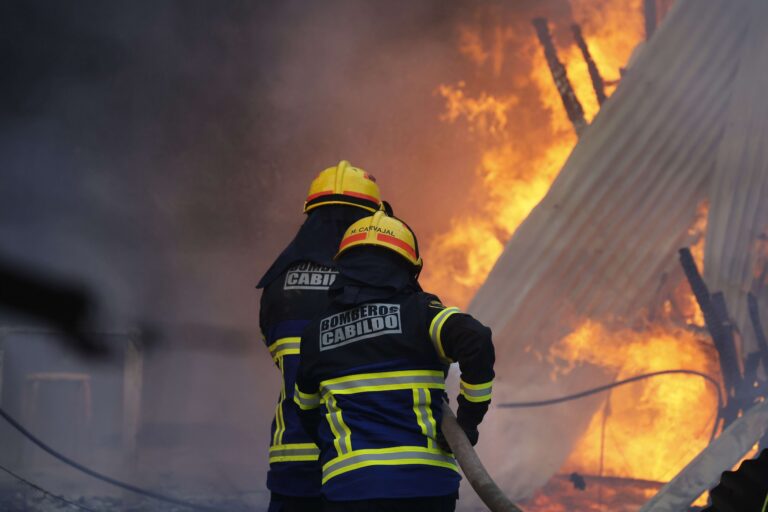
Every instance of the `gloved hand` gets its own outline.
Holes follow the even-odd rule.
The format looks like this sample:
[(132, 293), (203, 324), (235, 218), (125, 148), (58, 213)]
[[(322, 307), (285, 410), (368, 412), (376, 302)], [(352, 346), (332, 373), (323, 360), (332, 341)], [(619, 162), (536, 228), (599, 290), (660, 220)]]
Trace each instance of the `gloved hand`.
[(469, 425), (465, 425), (457, 421), (467, 437), (471, 445), (474, 446), (477, 444), (479, 437), (479, 432), (476, 425), (475, 426)]
[[(479, 437), (479, 433), (477, 428), (472, 429), (468, 429), (460, 425), (472, 446), (475, 446), (477, 442)], [(448, 453), (452, 453), (452, 449), (441, 431), (436, 435), (436, 441), (439, 447), (444, 451)]]
[(480, 403), (467, 401), (463, 396), (459, 396), (457, 400), (459, 405), (457, 411), (457, 422), (467, 436), (473, 447), (477, 444), (479, 437), (478, 425), (480, 424), (488, 408), (488, 402)]
[(442, 431), (438, 431), (436, 438), (436, 441), (440, 449), (450, 454), (452, 454), (452, 450), (449, 444), (443, 434)]

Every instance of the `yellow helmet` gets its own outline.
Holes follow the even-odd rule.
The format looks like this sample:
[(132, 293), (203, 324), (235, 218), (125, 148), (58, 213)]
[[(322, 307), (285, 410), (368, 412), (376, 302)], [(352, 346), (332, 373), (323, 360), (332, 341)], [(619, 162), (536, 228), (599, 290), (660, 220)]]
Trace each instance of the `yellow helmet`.
[(363, 170), (352, 166), (348, 161), (342, 160), (339, 164), (321, 171), (311, 184), (304, 206), (305, 213), (319, 206), (333, 204), (349, 205), (359, 207), (374, 212), (379, 209), (381, 202), (380, 192), (374, 177)]
[(384, 211), (378, 211), (372, 216), (366, 217), (355, 222), (346, 230), (335, 258), (339, 256), (352, 247), (366, 245), (383, 247), (393, 251), (407, 259), (410, 263), (418, 268), (422, 267), (422, 260), (419, 255), (417, 242), (414, 234), (405, 223), (394, 217), (387, 216)]

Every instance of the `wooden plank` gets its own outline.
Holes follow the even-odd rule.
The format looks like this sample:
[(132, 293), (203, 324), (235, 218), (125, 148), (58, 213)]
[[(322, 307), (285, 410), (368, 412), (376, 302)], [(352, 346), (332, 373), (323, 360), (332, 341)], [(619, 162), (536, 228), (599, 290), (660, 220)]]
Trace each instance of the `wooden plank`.
[(588, 125), (586, 121), (582, 105), (579, 101), (568, 78), (566, 68), (560, 61), (550, 33), (547, 20), (544, 18), (535, 18), (532, 22), (540, 42), (544, 50), (545, 57), (553, 78), (556, 87), (561, 97), (564, 107), (577, 135), (579, 137)]
[(768, 400), (754, 406), (738, 419), (692, 461), (671, 481), (659, 490), (658, 494), (641, 508), (639, 512), (679, 512), (687, 509), (701, 494), (717, 485), (722, 472), (730, 469), (741, 460), (768, 430)]
[(581, 51), (584, 59), (587, 64), (589, 73), (598, 102), (601, 106), (607, 98), (605, 93), (604, 82), (596, 63), (592, 57), (585, 39), (584, 39), (581, 28), (578, 24), (573, 24), (571, 27), (574, 37), (574, 39)]

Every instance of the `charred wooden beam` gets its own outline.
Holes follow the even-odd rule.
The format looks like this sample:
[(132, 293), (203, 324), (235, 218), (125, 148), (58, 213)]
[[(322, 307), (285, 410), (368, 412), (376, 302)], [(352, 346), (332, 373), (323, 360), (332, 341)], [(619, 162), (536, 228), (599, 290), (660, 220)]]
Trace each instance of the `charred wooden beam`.
[(564, 66), (559, 60), (549, 29), (547, 20), (544, 18), (534, 18), (532, 22), (537, 33), (539, 40), (543, 47), (546, 59), (567, 114), (574, 127), (577, 136), (581, 135), (587, 124), (582, 106), (579, 101), (567, 76), (566, 70)]
[(644, 10), (645, 26), (646, 40), (649, 40), (655, 31), (657, 23), (657, 11), (656, 0), (644, 0)]
[[(723, 300), (721, 305), (722, 293), (719, 299), (713, 299), (704, 281), (688, 248), (684, 248), (679, 251), (680, 262), (695, 297), (704, 317), (705, 322), (719, 356), (722, 375), (727, 394), (730, 398), (734, 397), (740, 386), (741, 375), (737, 359), (732, 330), (728, 332), (727, 317), (723, 319), (718, 313), (718, 308), (722, 309), (721, 313), (727, 314)], [(738, 411), (731, 411), (726, 420), (728, 424), (735, 416)]]
[(732, 373), (737, 376), (737, 386), (741, 378), (741, 370), (739, 366), (739, 356), (734, 337), (735, 327), (728, 311), (723, 292), (717, 292), (711, 295), (713, 309), (719, 320), (720, 334), (722, 338), (724, 354), (723, 355), (726, 359)]
[(574, 36), (575, 41), (580, 49), (586, 62), (598, 103), (602, 105), (607, 98), (605, 93), (604, 82), (597, 66), (592, 57), (579, 25), (574, 23), (571, 28)]
[(759, 306), (757, 298), (753, 293), (749, 293), (747, 297), (748, 299), (748, 305), (749, 315), (755, 335), (758, 348), (761, 355), (762, 362), (765, 373), (768, 375), (768, 340), (762, 325), (759, 310)]

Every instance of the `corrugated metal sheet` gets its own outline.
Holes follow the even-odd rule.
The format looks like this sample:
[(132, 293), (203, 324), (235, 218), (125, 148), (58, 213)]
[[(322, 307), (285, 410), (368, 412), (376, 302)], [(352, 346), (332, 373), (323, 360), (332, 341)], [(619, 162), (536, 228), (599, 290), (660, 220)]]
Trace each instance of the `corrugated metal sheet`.
[[(470, 312), (493, 328), (497, 345), (499, 383), (496, 401), (548, 396), (606, 380), (605, 374), (584, 368), (553, 384), (549, 378), (550, 367), (539, 358), (552, 344), (572, 329), (575, 319), (630, 317), (653, 300), (665, 273), (677, 268), (677, 249), (688, 244), (688, 232), (700, 203), (707, 197), (710, 179), (722, 160), (720, 144), (749, 24), (751, 5), (762, 0), (679, 0), (575, 148), (549, 192), (514, 235), (470, 306)], [(512, 443), (503, 455), (486, 446), (482, 455), (502, 470), (501, 481), (514, 498), (524, 496), (544, 483), (561, 465), (600, 401), (592, 401), (518, 414), (493, 411), (493, 427), (524, 441), (524, 447)], [(752, 69), (761, 75), (768, 67)]]
[[(748, 315), (747, 294), (752, 288), (757, 276), (767, 262), (768, 253), (763, 252), (768, 245), (768, 241), (757, 242), (759, 236), (768, 234), (768, 97), (768, 30), (764, 27), (768, 16), (768, 2), (756, 2), (751, 19), (756, 21), (750, 27), (742, 64), (736, 79), (724, 137), (718, 149), (715, 174), (710, 187), (711, 202), (706, 237), (705, 278), (711, 289), (723, 291), (732, 317), (742, 335), (744, 356), (757, 350), (754, 332)], [(763, 287), (759, 296), (763, 322), (768, 324), (768, 287)]]

